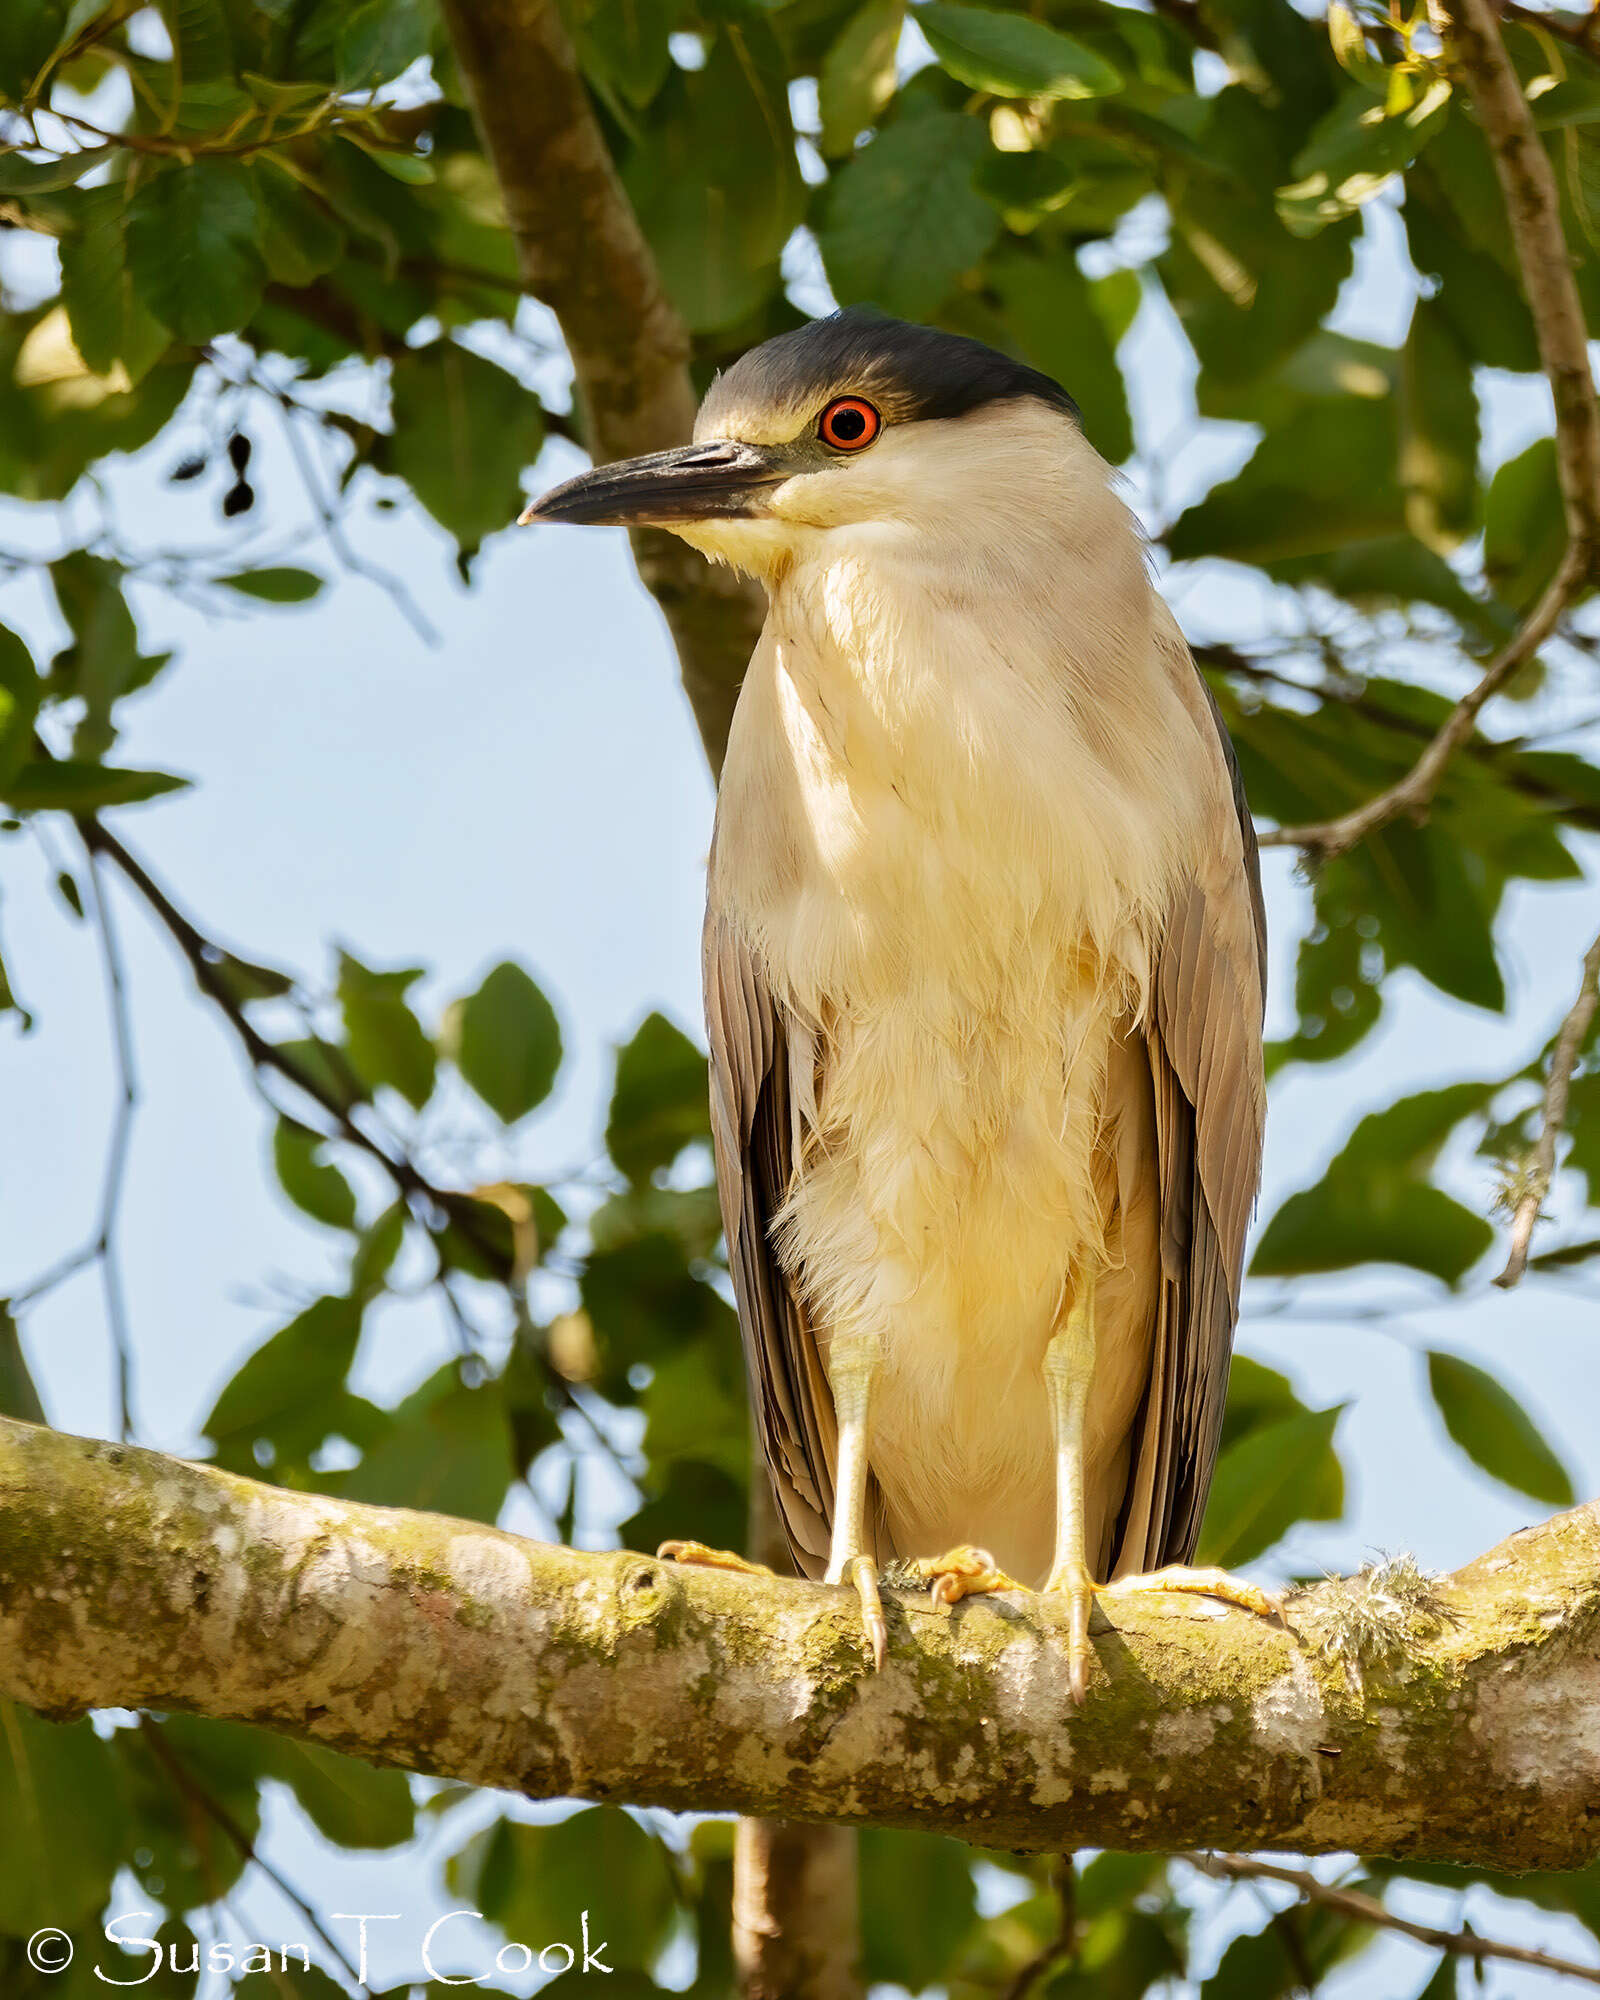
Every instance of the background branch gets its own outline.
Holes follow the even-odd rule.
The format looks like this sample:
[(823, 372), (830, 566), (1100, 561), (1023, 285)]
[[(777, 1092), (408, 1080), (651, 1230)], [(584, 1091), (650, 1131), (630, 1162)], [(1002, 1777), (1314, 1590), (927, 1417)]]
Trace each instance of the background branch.
[(273, 1488), (204, 1466), (0, 1419), (0, 1692), (59, 1718), (102, 1706), (175, 1708), (266, 1725), (376, 1759), (542, 1798), (575, 1798), (944, 1829), (981, 1844), (1049, 1852), (1084, 1845), (1159, 1851), (1221, 1844), (1311, 1852), (1351, 1849), (1516, 1868), (1571, 1868), (1593, 1859), (1600, 1752), (1590, 1725), (1600, 1690), (1600, 1517), (1586, 1507), (1525, 1532), (1439, 1584), (1432, 1619), (1357, 1674), (1327, 1644), (1350, 1586), (1333, 1582), (1293, 1600), (1290, 1631), (1196, 1598), (1118, 1609), (1118, 1629), (1102, 1631), (1088, 1706), (1072, 1708), (1057, 1610), (1044, 1599), (972, 1599), (952, 1616), (911, 1595), (893, 1598), (890, 1665), (868, 1672), (853, 1597), (812, 1584), (679, 1568), (626, 1552), (598, 1555), (533, 1543), (474, 1524)]
[(1531, 1236), (1554, 1177), (1556, 1143), (1565, 1123), (1572, 1076), (1600, 999), (1600, 941), (1598, 937), (1585, 955), (1579, 992), (1559, 1031), (1551, 1057), (1542, 1110), (1541, 1127), (1530, 1168), (1514, 1208), (1507, 1264), (1494, 1282), (1507, 1290), (1517, 1283), (1526, 1269)]
[[(690, 337), (666, 292), (598, 125), (566, 29), (552, 0), (442, 0), (441, 10), (488, 155), (494, 167), (527, 289), (555, 312), (570, 355), (590, 449), (598, 462), (687, 442), (698, 402), (689, 371)], [(663, 530), (642, 530), (632, 536), (640, 575), (664, 611), (678, 651), (683, 681), (712, 770), (719, 771), (736, 692), (765, 614), (757, 586), (706, 560)]]
[(1600, 546), (1600, 408), (1596, 401), (1582, 307), (1562, 226), (1559, 191), (1519, 79), (1503, 44), (1492, 0), (1439, 0), (1438, 10), (1447, 58), (1465, 81), (1493, 157), (1544, 371), (1551, 385), (1556, 419), (1556, 454), (1568, 540), (1555, 575), (1525, 620), (1404, 777), (1354, 811), (1329, 821), (1272, 830), (1261, 835), (1262, 845), (1295, 845), (1325, 857), (1339, 853), (1401, 813), (1424, 813), (1453, 754), (1472, 735), (1481, 709), (1538, 649), (1593, 579)]
[(1308, 1871), (1287, 1867), (1240, 1854), (1196, 1852), (1183, 1857), (1202, 1872), (1219, 1881), (1268, 1881), (1294, 1888), (1304, 1902), (1318, 1904), (1358, 1923), (1380, 1927), (1447, 1953), (1481, 1963), (1490, 1960), (1526, 1965), (1600, 1986), (1600, 1969), (1539, 1950), (1499, 1941), (1467, 1929), (1448, 1931), (1409, 1921), (1392, 1911), (1376, 1897), (1323, 1881)]

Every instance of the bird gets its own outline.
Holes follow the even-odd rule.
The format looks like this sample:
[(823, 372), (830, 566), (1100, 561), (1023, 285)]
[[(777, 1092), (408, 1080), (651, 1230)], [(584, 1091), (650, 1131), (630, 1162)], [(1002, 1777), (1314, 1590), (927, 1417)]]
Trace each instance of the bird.
[[(1094, 1599), (1139, 1591), (1198, 1591), (1274, 1617), (1275, 1597), (1216, 1568), (1190, 1568), (1216, 1458), (1264, 1133), (1265, 924), (1256, 840), (1227, 729), (1153, 576), (1146, 544), (1071, 396), (1055, 379), (974, 338), (852, 307), (767, 339), (713, 379), (687, 446), (594, 467), (546, 491), (523, 521), (661, 527), (764, 585), (768, 610), (731, 718), (708, 866), (703, 959), (715, 1173), (758, 1433), (789, 1552), (801, 1576), (854, 1588), (875, 1666), (887, 1656), (883, 1588), (919, 1588), (949, 1606), (972, 1593), (1038, 1589), (1065, 1597), (1073, 1698), (1088, 1698)], [(752, 1569), (739, 1555), (678, 1540), (660, 1555)]]

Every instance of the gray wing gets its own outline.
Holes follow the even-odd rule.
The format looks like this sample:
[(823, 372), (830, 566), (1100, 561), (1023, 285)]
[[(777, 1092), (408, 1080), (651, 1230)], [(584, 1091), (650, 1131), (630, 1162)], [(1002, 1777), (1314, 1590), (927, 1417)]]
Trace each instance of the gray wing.
[(1151, 1017), (1144, 1032), (1154, 1091), (1160, 1197), (1162, 1275), (1150, 1380), (1134, 1447), (1130, 1487), (1118, 1533), (1117, 1572), (1149, 1570), (1192, 1558), (1217, 1454), (1243, 1270), (1245, 1238), (1259, 1183), (1264, 1105), (1261, 1028), (1265, 977), (1265, 921), (1256, 838), (1230, 741), (1214, 701), (1201, 681), (1210, 719), (1230, 781), (1231, 799), (1212, 830), (1206, 863), (1172, 913), (1159, 952)]
[(818, 1579), (826, 1566), (833, 1509), (836, 1438), (833, 1405), (819, 1351), (803, 1306), (772, 1252), (769, 1228), (788, 1190), (799, 1143), (800, 1107), (815, 1100), (815, 1050), (812, 1035), (775, 1003), (756, 956), (731, 924), (709, 911), (702, 946), (711, 1078), (711, 1118), (719, 1197), (739, 1315), (755, 1420), (779, 1514), (799, 1573)]

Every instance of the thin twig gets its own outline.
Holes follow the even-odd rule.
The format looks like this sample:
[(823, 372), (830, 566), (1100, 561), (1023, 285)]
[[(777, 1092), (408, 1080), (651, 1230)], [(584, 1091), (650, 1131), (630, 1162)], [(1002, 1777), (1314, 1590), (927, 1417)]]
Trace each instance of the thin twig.
[(360, 1995), (367, 1996), (369, 1988), (360, 1981), (357, 1968), (322, 1924), (313, 1907), (274, 1866), (260, 1857), (251, 1838), (230, 1809), (207, 1788), (172, 1747), (159, 1723), (150, 1715), (141, 1715), (138, 1728), (153, 1757), (166, 1772), (181, 1793), (208, 1816), (248, 1864), (253, 1864), (302, 1917)]
[(301, 411), (293, 398), (262, 379), (253, 378), (253, 385), (271, 398), (278, 408), (284, 432), (307, 496), (316, 512), (329, 547), (348, 573), (364, 578), (382, 588), (413, 629), (428, 645), (439, 645), (441, 636), (399, 577), (359, 555), (347, 539), (336, 508), (327, 500), (298, 430), (297, 418)]
[(87, 872), (96, 929), (100, 944), (111, 1017), (119, 1093), (106, 1162), (96, 1247), (115, 1362), (121, 1438), (126, 1442), (134, 1436), (132, 1351), (120, 1265), (115, 1239), (139, 1094), (128, 999), (119, 941), (99, 875), (96, 855), (89, 849)]
[(1556, 573), (1532, 611), (1402, 779), (1348, 814), (1329, 821), (1274, 830), (1261, 836), (1263, 845), (1293, 845), (1325, 857), (1336, 855), (1401, 813), (1424, 814), (1454, 753), (1473, 732), (1479, 712), (1543, 643), (1593, 576), (1600, 545), (1600, 417), (1588, 353), (1585, 319), (1561, 222), (1560, 200), (1552, 168), (1499, 30), (1493, 0), (1438, 0), (1448, 60), (1465, 80), (1495, 164), (1545, 374), (1551, 384), (1555, 413), (1555, 447), (1569, 541)]
[(1331, 820), (1258, 831), (1260, 846), (1294, 846), (1331, 859), (1402, 813), (1424, 815), (1452, 757), (1473, 734), (1479, 713), (1549, 636), (1590, 571), (1591, 560), (1586, 546), (1571, 543), (1540, 601), (1470, 691), (1457, 704), (1413, 766), (1401, 779), (1352, 811)]
[(358, 1123), (351, 1108), (335, 1093), (325, 1089), (252, 1024), (239, 998), (230, 989), (222, 966), (227, 956), (174, 903), (141, 862), (93, 815), (82, 815), (77, 822), (87, 847), (111, 861), (178, 945), (200, 990), (219, 1007), (256, 1068), (280, 1075), (319, 1106), (343, 1138), (378, 1163), (407, 1201), (424, 1206), (429, 1227), (436, 1232), (443, 1215), (493, 1268), (503, 1262), (504, 1248), (479, 1221), (468, 1198), (436, 1186), (401, 1148), (387, 1146)]
[(999, 2000), (1027, 2000), (1042, 1979), (1073, 1960), (1077, 1949), (1076, 1873), (1072, 1854), (1063, 1854), (1054, 1858), (1052, 1869), (1059, 1914), (1056, 1934), (1018, 1970), (1002, 1991)]
[(1598, 936), (1584, 957), (1579, 992), (1558, 1033), (1550, 1062), (1543, 1102), (1540, 1135), (1514, 1211), (1506, 1266), (1493, 1282), (1504, 1290), (1516, 1286), (1526, 1268), (1532, 1233), (1550, 1189), (1554, 1173), (1557, 1141), (1565, 1122), (1573, 1072), (1600, 1000), (1600, 940)]
[(1375, 1897), (1325, 1883), (1308, 1871), (1290, 1868), (1241, 1854), (1192, 1851), (1180, 1857), (1213, 1879), (1225, 1881), (1272, 1881), (1295, 1889), (1305, 1901), (1315, 1903), (1353, 1920), (1390, 1930), (1435, 1949), (1477, 1961), (1497, 1960), (1531, 1966), (1600, 1986), (1600, 1969), (1535, 1949), (1502, 1942), (1468, 1930), (1447, 1931), (1403, 1919)]

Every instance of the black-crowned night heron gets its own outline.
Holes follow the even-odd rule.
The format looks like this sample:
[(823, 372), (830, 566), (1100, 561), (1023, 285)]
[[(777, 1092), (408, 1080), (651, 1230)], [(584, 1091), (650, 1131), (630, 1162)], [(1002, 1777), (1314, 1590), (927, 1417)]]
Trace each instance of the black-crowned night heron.
[[(878, 1566), (951, 1602), (974, 1590), (1041, 1586), (1068, 1595), (1074, 1691), (1083, 1698), (1095, 1590), (1200, 1590), (1270, 1613), (1266, 1595), (1215, 1570), (1188, 1570), (1214, 1463), (1262, 1143), (1264, 927), (1255, 841), (1224, 729), (1172, 616), (1152, 587), (1138, 531), (1056, 382), (972, 340), (851, 310), (766, 342), (715, 381), (687, 447), (588, 471), (549, 492), (524, 519), (660, 525), (761, 580), (770, 608), (732, 719), (710, 865), (704, 960), (718, 1185), (758, 1424), (784, 1528), (801, 1572), (857, 1587), (877, 1662), (886, 1645)], [(695, 1544), (667, 1544), (682, 1559), (739, 1563)]]

